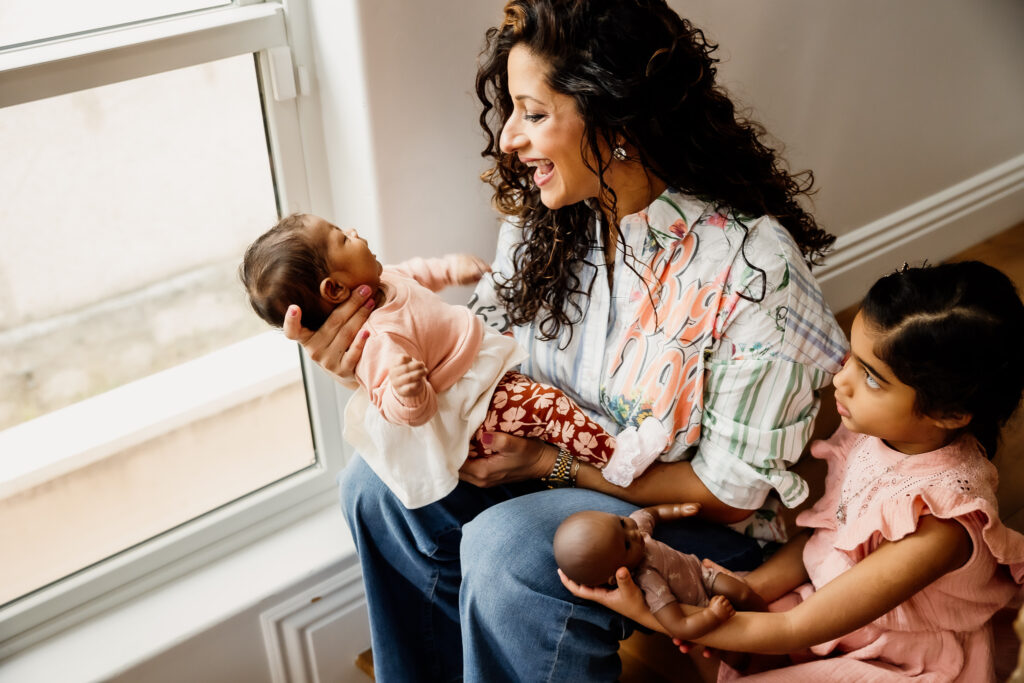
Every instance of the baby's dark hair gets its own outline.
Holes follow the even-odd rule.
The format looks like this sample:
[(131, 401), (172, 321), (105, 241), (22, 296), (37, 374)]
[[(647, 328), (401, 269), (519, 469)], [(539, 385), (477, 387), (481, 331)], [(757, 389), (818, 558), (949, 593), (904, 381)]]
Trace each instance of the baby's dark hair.
[(286, 311), (290, 304), (298, 305), (302, 312), (302, 325), (311, 330), (318, 330), (331, 311), (325, 306), (319, 290), (321, 281), (330, 273), (323, 246), (312, 243), (306, 231), (305, 214), (293, 214), (282, 219), (247, 248), (238, 274), (247, 292), (251, 306), (262, 319), (276, 327), (282, 327)]
[(900, 381), (916, 390), (915, 411), (933, 418), (972, 416), (963, 430), (974, 435), (991, 459), (995, 452), (1000, 430), (1019, 405), (1024, 387), (1024, 356), (1018, 351), (1024, 334), (1024, 306), (1013, 282), (999, 270), (974, 260), (931, 267), (907, 268), (880, 279), (867, 294), (860, 308), (865, 322), (882, 335), (873, 352), (890, 367)]

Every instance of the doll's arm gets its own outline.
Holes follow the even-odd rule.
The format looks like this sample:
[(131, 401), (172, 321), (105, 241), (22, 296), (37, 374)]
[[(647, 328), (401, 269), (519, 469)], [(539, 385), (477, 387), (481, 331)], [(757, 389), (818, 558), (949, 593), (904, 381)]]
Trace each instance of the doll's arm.
[(721, 595), (717, 595), (710, 598), (709, 605), (694, 612), (688, 612), (678, 603), (674, 602), (666, 605), (654, 613), (654, 617), (668, 635), (681, 640), (694, 640), (713, 630), (733, 616), (736, 612), (728, 599)]

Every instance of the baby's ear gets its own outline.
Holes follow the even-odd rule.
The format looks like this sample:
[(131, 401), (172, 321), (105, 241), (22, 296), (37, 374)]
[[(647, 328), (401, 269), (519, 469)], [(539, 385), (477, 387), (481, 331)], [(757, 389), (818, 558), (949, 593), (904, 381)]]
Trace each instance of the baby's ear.
[(320, 293), (323, 298), (334, 304), (340, 304), (350, 296), (351, 292), (344, 284), (336, 280), (332, 277), (328, 277), (323, 279), (320, 285)]

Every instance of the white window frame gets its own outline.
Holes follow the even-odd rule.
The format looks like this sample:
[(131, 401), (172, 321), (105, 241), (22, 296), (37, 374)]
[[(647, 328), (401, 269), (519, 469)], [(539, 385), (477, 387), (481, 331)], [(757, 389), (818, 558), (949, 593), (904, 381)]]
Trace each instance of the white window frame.
[[(243, 54), (257, 54), (275, 183), (281, 212), (317, 211), (330, 216), (329, 195), (318, 171), (326, 166), (318, 114), (309, 97), (313, 66), (303, 3), (250, 3), (240, 0), (237, 4), (0, 50), (0, 108)], [(0, 661), (43, 640), (266, 537), (287, 526), (336, 505), (335, 477), (351, 453), (341, 438), (341, 411), (346, 393), (302, 354), (301, 359), (317, 456), (316, 464), (16, 601), (0, 610)]]

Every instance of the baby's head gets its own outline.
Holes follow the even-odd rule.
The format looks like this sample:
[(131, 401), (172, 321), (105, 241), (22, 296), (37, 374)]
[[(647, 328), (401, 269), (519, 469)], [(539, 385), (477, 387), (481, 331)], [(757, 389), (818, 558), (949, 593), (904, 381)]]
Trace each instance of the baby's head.
[(553, 543), (556, 563), (566, 576), (579, 584), (594, 585), (614, 583), (614, 575), (618, 568), (624, 566), (632, 571), (640, 564), (644, 555), (644, 538), (633, 519), (599, 511), (582, 511), (569, 516), (557, 529)]
[[(973, 434), (992, 458), (1000, 429), (1019, 404), (1024, 388), (1024, 355), (1018, 351), (1024, 334), (1024, 306), (1012, 281), (997, 269), (979, 262), (960, 262), (920, 268), (907, 268), (878, 280), (864, 299), (851, 336), (856, 374), (844, 370), (844, 378), (835, 382), (842, 415), (844, 398), (857, 390), (848, 383), (861, 382), (867, 389), (860, 392), (877, 404), (896, 391), (908, 387), (911, 418), (929, 420), (939, 428), (945, 428), (951, 437), (963, 431)], [(857, 408), (851, 408), (843, 423), (858, 420)], [(860, 356), (867, 356), (881, 368), (866, 367)], [(855, 431), (872, 432), (849, 424)], [(862, 404), (860, 418), (866, 416)]]
[(366, 284), (375, 292), (380, 285), (381, 264), (354, 230), (343, 231), (320, 217), (309, 214), (294, 214), (283, 219), (252, 243), (246, 250), (239, 273), (253, 308), (260, 317), (272, 325), (281, 328), (288, 305), (296, 304), (302, 310), (302, 325), (311, 330), (319, 329), (333, 309), (348, 298), (355, 287)]

